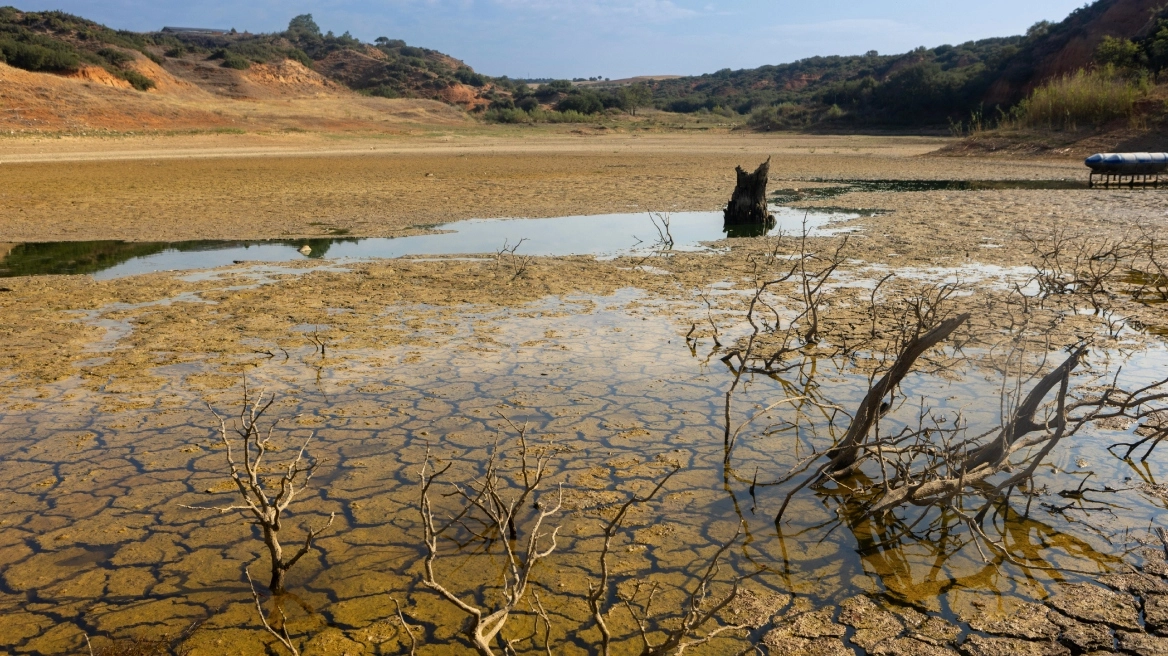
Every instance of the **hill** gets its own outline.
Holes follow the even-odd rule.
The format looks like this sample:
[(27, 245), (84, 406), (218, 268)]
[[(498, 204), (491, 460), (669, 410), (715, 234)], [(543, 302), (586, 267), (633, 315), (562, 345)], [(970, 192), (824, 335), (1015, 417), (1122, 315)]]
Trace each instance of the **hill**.
[(669, 111), (759, 113), (756, 123), (765, 128), (894, 126), (911, 127), (945, 127), (954, 121), (964, 121), (982, 108), (990, 115), (995, 108), (1009, 109), (1045, 80), (1091, 65), (1101, 42), (1108, 36), (1132, 39), (1148, 34), (1168, 12), (1155, 0), (1100, 0), (1077, 10), (1060, 23), (1043, 22), (1032, 27), (1026, 35), (983, 40), (916, 50), (891, 57), (874, 52), (859, 56), (814, 57), (788, 64), (733, 71), (726, 69), (710, 74), (650, 82), (655, 106)]
[[(122, 32), (64, 12), (23, 12), (12, 7), (0, 7), (0, 82), (0, 96), (12, 109), (0, 116), (0, 130), (207, 126), (245, 127), (251, 122), (288, 127), (382, 126), (375, 100), (408, 99), (442, 102), (447, 108), (418, 105), (399, 113), (406, 120), (465, 121), (469, 117), (450, 108), (479, 112), (488, 122), (591, 122), (597, 114), (629, 112), (648, 105), (670, 112), (750, 115), (750, 125), (763, 130), (796, 129), (856, 130), (870, 128), (977, 131), (1012, 120), (1032, 127), (1039, 118), (1021, 116), (1035, 91), (1085, 67), (1104, 67), (1108, 73), (1089, 82), (1124, 102), (1084, 123), (1092, 126), (1153, 111), (1164, 92), (1148, 92), (1168, 64), (1168, 9), (1151, 0), (1096, 0), (1057, 23), (1041, 22), (1024, 34), (914, 50), (905, 54), (814, 57), (791, 63), (734, 71), (727, 69), (700, 76), (648, 76), (618, 80), (546, 80), (530, 86), (510, 79), (485, 77), (454, 57), (383, 36), (367, 44), (346, 33), (323, 32), (310, 15), (295, 16), (283, 32), (264, 34), (231, 31), (168, 29), (151, 33)], [(229, 101), (296, 101), (288, 106), (269, 105), (265, 117)]]
[(381, 37), (373, 44), (362, 43), (348, 34), (323, 33), (309, 14), (294, 18), (285, 32), (273, 34), (169, 30), (153, 33), (137, 33), (112, 29), (86, 19), (61, 12), (24, 12), (13, 7), (0, 7), (0, 62), (27, 71), (73, 77), (111, 86), (148, 92), (198, 88), (218, 96), (238, 99), (327, 94), (345, 90), (385, 98), (414, 98), (438, 100), (471, 109), (490, 103), (494, 84), (462, 62), (437, 51), (409, 46), (403, 41)]

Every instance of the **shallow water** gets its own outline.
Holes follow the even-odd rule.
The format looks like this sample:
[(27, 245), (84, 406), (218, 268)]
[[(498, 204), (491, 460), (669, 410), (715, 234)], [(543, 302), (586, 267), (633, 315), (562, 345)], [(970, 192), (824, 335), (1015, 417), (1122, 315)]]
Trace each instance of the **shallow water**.
[[(745, 433), (727, 470), (723, 464), (723, 396), (730, 378), (709, 340), (687, 345), (677, 314), (700, 316), (699, 307), (666, 306), (633, 289), (608, 297), (551, 299), (514, 310), (444, 314), (423, 306), (402, 306), (388, 316), (414, 329), (416, 344), (347, 354), (340, 342), (324, 358), (309, 344), (284, 358), (250, 360), (249, 380), (281, 395), (273, 413), (287, 421), (278, 458), (314, 431), (310, 456), (326, 461), (310, 492), (294, 505), (288, 522), (293, 544), (301, 526), (338, 512), (336, 527), (290, 575), (289, 586), (303, 606), (289, 609), (289, 626), (297, 636), (333, 629), (389, 653), (403, 638), (385, 624), (396, 598), (431, 643), (450, 638), (462, 619), (417, 584), (421, 532), (415, 508), (417, 472), (428, 448), (461, 481), (481, 473), (485, 456), (499, 435), (508, 444), (501, 415), (530, 426), (533, 443), (557, 445), (550, 481), (564, 483), (567, 495), (559, 550), (537, 574), (542, 601), (561, 628), (584, 620), (583, 596), (597, 563), (599, 510), (647, 488), (676, 464), (681, 466), (659, 501), (640, 508), (618, 539), (613, 575), (622, 583), (654, 575), (671, 586), (691, 582), (714, 548), (744, 525), (747, 541), (730, 552), (729, 568), (742, 574), (764, 565), (756, 584), (828, 604), (862, 591), (942, 613), (958, 592), (1040, 597), (1059, 575), (995, 560), (987, 564), (959, 538), (932, 536), (880, 545), (891, 526), (841, 516), (831, 490), (798, 495), (780, 530), (773, 521), (784, 491), (751, 484), (778, 477), (831, 432), (826, 414), (808, 406), (770, 411), (772, 429)], [(210, 619), (193, 640), (206, 653), (225, 653), (222, 645), (257, 654), (261, 640), (241, 570), (263, 571), (260, 544), (240, 516), (189, 511), (178, 504), (223, 504), (231, 500), (212, 418), (200, 399), (230, 413), (240, 398), (238, 369), (195, 363), (157, 368), (158, 390), (118, 393), (115, 379), (94, 392), (71, 382), (6, 399), (0, 423), (0, 578), (1, 648), (54, 654), (81, 648), (80, 631), (106, 635), (175, 632), (197, 619)], [(1118, 566), (1131, 533), (1166, 511), (1130, 485), (1141, 480), (1162, 481), (1168, 462), (1160, 455), (1141, 469), (1113, 458), (1104, 447), (1121, 432), (1094, 431), (1061, 448), (1037, 476), (1052, 492), (1075, 487), (1089, 470), (1097, 481), (1127, 489), (1105, 498), (1114, 512), (1034, 510), (996, 526), (1036, 563), (1100, 570)], [(789, 375), (752, 378), (735, 400), (732, 424), (777, 398), (800, 395), (852, 409), (867, 388), (867, 378), (842, 359), (809, 359)], [(912, 422), (921, 396), (938, 412), (962, 411), (976, 431), (998, 425), (998, 379), (990, 372), (967, 365), (954, 376), (910, 375), (887, 422)], [(499, 562), (446, 542), (438, 571), (460, 592), (492, 584)], [(1168, 352), (1157, 348), (1092, 364), (1112, 370), (1124, 363), (1124, 384), (1165, 376)], [(613, 619), (619, 635), (633, 635), (628, 621)], [(452, 512), (452, 500), (442, 498), (438, 511)]]
[[(607, 257), (656, 253), (667, 246), (661, 243), (663, 236), (648, 213), (543, 218), (470, 220), (434, 226), (443, 233), (396, 238), (329, 238), (265, 241), (200, 241), (168, 243), (137, 243), (110, 241), (29, 243), (17, 245), (0, 263), (0, 277), (53, 274), (94, 274), (97, 279), (109, 279), (156, 271), (199, 269), (231, 265), (237, 261), (281, 262), (314, 259), (341, 259), (394, 258), (406, 256), (492, 254), (505, 247), (518, 246), (517, 255), (549, 256), (588, 255)], [(821, 234), (827, 224), (856, 218), (860, 215), (843, 211), (798, 210), (775, 208), (776, 225), (771, 228), (724, 228), (722, 212), (681, 212), (669, 214), (670, 251), (698, 251), (706, 249), (706, 243), (730, 237), (755, 237), (779, 232), (800, 233), (805, 223), (812, 235)]]

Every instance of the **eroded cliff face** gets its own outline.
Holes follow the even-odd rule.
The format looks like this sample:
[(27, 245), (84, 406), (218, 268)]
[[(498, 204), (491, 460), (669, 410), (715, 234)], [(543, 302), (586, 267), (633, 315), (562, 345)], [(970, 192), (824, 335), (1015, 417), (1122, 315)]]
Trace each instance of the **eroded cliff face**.
[(1162, 5), (1158, 0), (1103, 0), (1078, 10), (1061, 23), (1052, 27), (1046, 37), (1037, 40), (1023, 50), (1006, 69), (1002, 75), (991, 87), (985, 100), (987, 106), (1013, 104), (1046, 80), (1073, 72), (1091, 64), (1098, 46), (1105, 36), (1132, 38), (1145, 35), (1155, 23), (1155, 17)]

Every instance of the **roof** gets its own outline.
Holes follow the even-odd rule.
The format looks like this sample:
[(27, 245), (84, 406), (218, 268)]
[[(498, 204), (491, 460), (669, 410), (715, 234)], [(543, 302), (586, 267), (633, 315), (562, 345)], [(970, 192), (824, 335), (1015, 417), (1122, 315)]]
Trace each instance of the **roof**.
[(221, 34), (225, 34), (230, 32), (230, 29), (203, 28), (181, 27), (175, 27), (167, 26), (162, 28), (161, 32), (178, 33), (198, 33)]

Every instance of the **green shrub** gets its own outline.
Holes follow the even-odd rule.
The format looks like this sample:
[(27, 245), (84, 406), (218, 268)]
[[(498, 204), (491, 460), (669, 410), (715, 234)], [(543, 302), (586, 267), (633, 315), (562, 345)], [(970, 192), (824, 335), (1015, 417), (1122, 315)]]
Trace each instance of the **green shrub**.
[(585, 92), (571, 93), (564, 98), (557, 104), (556, 109), (561, 112), (567, 112), (572, 111), (584, 114), (594, 114), (603, 111), (605, 108), (603, 101), (596, 92), (586, 91)]
[(116, 73), (124, 79), (131, 83), (134, 88), (140, 91), (146, 91), (156, 86), (156, 82), (142, 74), (132, 70), (121, 70)]
[(308, 68), (314, 68), (314, 61), (304, 52), (297, 47), (286, 53), (286, 57), (291, 60), (296, 61)]
[(23, 34), (15, 36), (8, 34), (0, 34), (0, 60), (14, 67), (36, 72), (72, 72), (80, 67), (80, 57), (78, 52), (70, 46), (47, 38)]
[(250, 68), (252, 63), (249, 59), (234, 52), (227, 50), (222, 50), (216, 53), (216, 58), (222, 59), (222, 66), (239, 70), (246, 70)]
[(783, 103), (778, 105), (755, 108), (750, 114), (747, 123), (752, 128), (762, 131), (772, 131), (802, 128), (810, 124), (813, 118), (812, 113), (807, 107), (793, 103)]
[(489, 109), (484, 115), (484, 120), (488, 122), (514, 124), (539, 123), (578, 123), (593, 122), (595, 118), (576, 111), (550, 111), (538, 109), (529, 112), (518, 109)]
[(522, 110), (513, 108), (509, 109), (503, 108), (489, 109), (484, 115), (484, 120), (492, 123), (515, 124), (534, 123), (535, 119), (531, 114)]
[(401, 97), (400, 93), (395, 89), (386, 85), (380, 85), (378, 86), (362, 90), (361, 93), (371, 96), (392, 99)]
[(111, 65), (116, 66), (121, 66), (126, 63), (133, 60), (132, 56), (122, 51), (112, 48), (106, 47), (97, 51), (97, 54), (104, 59)]
[(472, 69), (463, 67), (457, 70), (454, 75), (457, 80), (462, 83), (474, 87), (484, 87), (489, 80), (481, 74), (475, 73)]
[(1134, 81), (1121, 76), (1110, 66), (1103, 69), (1079, 72), (1053, 80), (1038, 88), (1014, 110), (1014, 118), (1021, 126), (1073, 131), (1086, 127), (1099, 126), (1121, 119), (1133, 117), (1138, 102), (1147, 96), (1149, 88), (1145, 80)]
[(1096, 61), (1102, 64), (1113, 66), (1117, 68), (1136, 68), (1142, 66), (1145, 60), (1141, 47), (1136, 43), (1128, 39), (1118, 38), (1106, 34), (1096, 50)]

